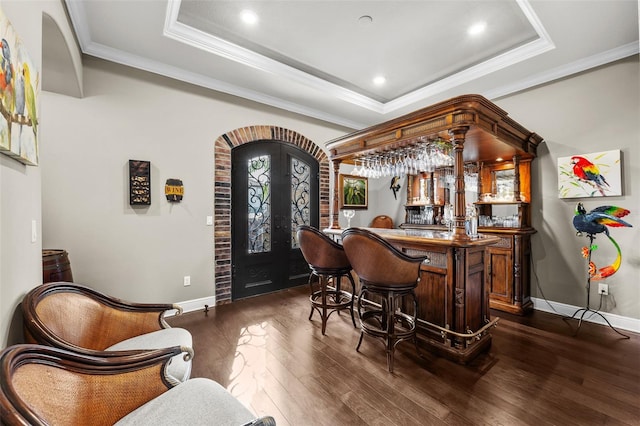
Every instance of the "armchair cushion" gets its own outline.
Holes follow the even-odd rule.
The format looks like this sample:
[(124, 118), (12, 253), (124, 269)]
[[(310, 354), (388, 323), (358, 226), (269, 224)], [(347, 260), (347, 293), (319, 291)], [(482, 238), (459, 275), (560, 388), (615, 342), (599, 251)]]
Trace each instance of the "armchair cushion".
[[(192, 347), (192, 336), (187, 330), (179, 328), (167, 328), (130, 338), (120, 342), (107, 348), (106, 351), (123, 351), (145, 349), (161, 349), (167, 347), (175, 346)], [(191, 361), (185, 361), (182, 354), (173, 357), (168, 364), (166, 372), (167, 378), (171, 383), (175, 384), (186, 381), (190, 377), (191, 367)]]
[(238, 426), (252, 422), (256, 417), (223, 387), (215, 381), (203, 378), (194, 378), (178, 385), (136, 409), (118, 421), (115, 425), (122, 426), (130, 426), (168, 424), (198, 425), (213, 424), (220, 426)]

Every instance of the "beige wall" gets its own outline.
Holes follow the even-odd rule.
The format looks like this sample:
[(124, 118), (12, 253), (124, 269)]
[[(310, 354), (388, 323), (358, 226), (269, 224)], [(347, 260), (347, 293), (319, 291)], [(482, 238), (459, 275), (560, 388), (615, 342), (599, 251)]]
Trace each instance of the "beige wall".
[[(588, 243), (587, 237), (577, 237), (572, 221), (576, 204), (580, 200), (588, 211), (598, 206), (613, 205), (628, 208), (632, 212), (625, 218), (634, 228), (610, 228), (611, 236), (619, 243), (622, 253), (622, 263), (618, 272), (604, 281), (609, 285), (610, 296), (604, 299), (602, 310), (627, 317), (640, 319), (640, 205), (640, 99), (638, 55), (588, 72), (496, 101), (513, 118), (544, 137), (545, 141), (538, 149), (538, 157), (533, 164), (533, 183), (535, 190), (532, 202), (533, 225), (539, 232), (532, 239), (535, 270), (539, 279), (539, 288), (534, 276), (532, 294), (537, 297), (577, 306), (586, 306), (586, 260), (581, 257), (581, 248)], [(586, 199), (559, 199), (557, 188), (557, 158), (580, 154), (620, 149), (622, 153), (623, 181), (623, 196)], [(599, 268), (612, 263), (616, 256), (616, 250), (604, 235), (596, 237), (597, 250), (593, 252), (593, 260)], [(597, 282), (591, 286), (591, 308), (598, 308)]]
[[(214, 142), (220, 135), (237, 128), (254, 125), (280, 126), (295, 131), (320, 144), (343, 134), (349, 130), (286, 112), (97, 59), (85, 58), (83, 99), (45, 93), (43, 99), (46, 116), (42, 121), (42, 132), (46, 132), (48, 143), (42, 145), (43, 241), (45, 248), (61, 248), (68, 251), (75, 281), (124, 299), (146, 302), (179, 302), (212, 297), (214, 293), (214, 274), (213, 227), (206, 225), (206, 216), (213, 215), (213, 168)], [(151, 161), (152, 206), (132, 208), (128, 202), (128, 159)], [(164, 184), (167, 178), (180, 178), (184, 185), (184, 200), (177, 204), (168, 203), (164, 195)], [(182, 278), (188, 274), (192, 285), (184, 287)]]
[[(35, 219), (39, 235), (41, 229), (41, 215), (40, 186), (41, 172), (39, 168), (26, 166), (4, 155), (0, 155), (0, 340), (0, 347), (4, 347), (9, 335), (14, 336), (20, 332), (21, 318), (13, 319), (19, 312), (18, 305), (25, 292), (41, 281), (41, 245), (39, 236), (35, 243), (31, 243), (31, 222)], [(13, 2), (1, 1), (0, 6), (11, 23), (33, 62), (40, 70), (41, 42), (41, 11), (44, 6), (39, 2)]]

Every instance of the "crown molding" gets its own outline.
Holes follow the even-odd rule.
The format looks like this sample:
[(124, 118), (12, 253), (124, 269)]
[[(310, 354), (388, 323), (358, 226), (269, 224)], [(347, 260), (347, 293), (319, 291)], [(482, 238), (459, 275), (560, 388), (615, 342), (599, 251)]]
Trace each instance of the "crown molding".
[(575, 61), (571, 63), (535, 74), (525, 79), (520, 80), (511, 84), (502, 86), (486, 92), (485, 91), (484, 96), (490, 99), (494, 99), (502, 97), (537, 86), (547, 83), (600, 66), (640, 53), (640, 47), (638, 42), (634, 42)]
[(85, 43), (84, 53), (95, 57), (167, 77), (256, 102), (306, 116), (353, 129), (367, 128), (367, 125), (349, 120), (341, 116), (330, 114), (292, 102), (234, 85), (196, 73), (138, 56), (96, 43)]

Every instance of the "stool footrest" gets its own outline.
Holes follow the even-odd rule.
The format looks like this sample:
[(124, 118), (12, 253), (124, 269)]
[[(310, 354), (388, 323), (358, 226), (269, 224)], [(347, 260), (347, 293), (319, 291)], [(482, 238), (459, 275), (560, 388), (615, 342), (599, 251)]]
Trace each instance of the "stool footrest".
[[(357, 310), (360, 318), (361, 334), (356, 350), (358, 351), (365, 334), (383, 341), (386, 349), (388, 368), (389, 372), (393, 372), (395, 347), (403, 340), (413, 340), (416, 345), (416, 325), (417, 305), (414, 290), (412, 289), (398, 291), (394, 289), (370, 288), (364, 283), (359, 294)], [(408, 296), (413, 300), (413, 315), (409, 315), (396, 307), (401, 300)], [(368, 294), (374, 294), (382, 297), (379, 303), (372, 302), (366, 298)]]
[(314, 291), (310, 297), (310, 301), (314, 307), (321, 307), (324, 305), (329, 309), (339, 310), (344, 309), (349, 309), (351, 306), (353, 296), (349, 292), (345, 291), (341, 291), (331, 290), (325, 292), (326, 298), (326, 303), (322, 303), (322, 290)]
[[(314, 311), (318, 311), (321, 318), (322, 324), (321, 330), (323, 335), (325, 334), (327, 321), (330, 315), (334, 312), (339, 312), (343, 310), (349, 310), (353, 325), (356, 327), (354, 312), (354, 294), (340, 288), (340, 278), (343, 276), (347, 277), (351, 285), (352, 292), (355, 292), (355, 283), (350, 273), (335, 275), (324, 275), (318, 274), (315, 270), (309, 278), (309, 284), (311, 291), (310, 297), (311, 311), (308, 320), (312, 319)], [(319, 283), (320, 287), (319, 290), (314, 290), (311, 278), (315, 275), (320, 278)], [(328, 285), (331, 279), (334, 285)]]

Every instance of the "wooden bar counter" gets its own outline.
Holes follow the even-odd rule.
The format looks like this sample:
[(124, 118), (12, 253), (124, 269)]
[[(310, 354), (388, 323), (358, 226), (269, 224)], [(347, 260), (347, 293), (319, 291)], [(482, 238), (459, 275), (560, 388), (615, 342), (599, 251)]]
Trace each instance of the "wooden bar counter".
[[(426, 258), (422, 263), (420, 281), (416, 289), (416, 296), (418, 301), (417, 326), (418, 345), (429, 351), (463, 364), (468, 362), (490, 347), (491, 339), (490, 328), (496, 324), (498, 319), (491, 320), (489, 309), (489, 293), (484, 281), (486, 247), (499, 241), (499, 237), (480, 235), (476, 238), (463, 240), (457, 239), (448, 231), (400, 229), (384, 229), (364, 228), (377, 234), (408, 255)], [(339, 241), (342, 230), (326, 228), (325, 232)]]
[[(498, 321), (490, 319), (489, 304), (491, 299), (496, 308), (523, 315), (530, 306), (529, 288), (530, 235), (536, 231), (531, 226), (531, 194), (530, 163), (536, 156), (536, 149), (543, 139), (510, 118), (506, 112), (481, 95), (471, 94), (456, 97), (374, 126), (354, 132), (326, 143), (333, 170), (333, 195), (330, 226), (325, 232), (335, 235), (342, 234), (337, 218), (344, 203), (338, 186), (341, 164), (353, 165), (364, 157), (379, 158), (413, 149), (426, 141), (445, 141), (450, 148), (453, 165), (446, 173), (454, 179), (444, 201), (453, 206), (452, 231), (408, 227), (403, 225), (403, 229), (371, 229), (410, 256), (425, 256), (420, 281), (416, 291), (419, 305), (418, 336), (419, 344), (433, 352), (465, 364), (491, 345), (490, 329)], [(466, 208), (465, 167), (470, 165), (478, 169), (477, 195), (471, 202), (485, 218), (494, 215), (493, 210), (509, 204), (516, 211), (517, 225), (486, 228), (479, 238), (471, 238), (465, 232)], [(492, 188), (511, 175), (510, 197), (506, 199)], [(416, 196), (411, 191), (413, 176), (408, 176), (406, 208), (415, 208), (410, 204)], [(417, 170), (418, 175), (434, 174), (433, 170)]]

